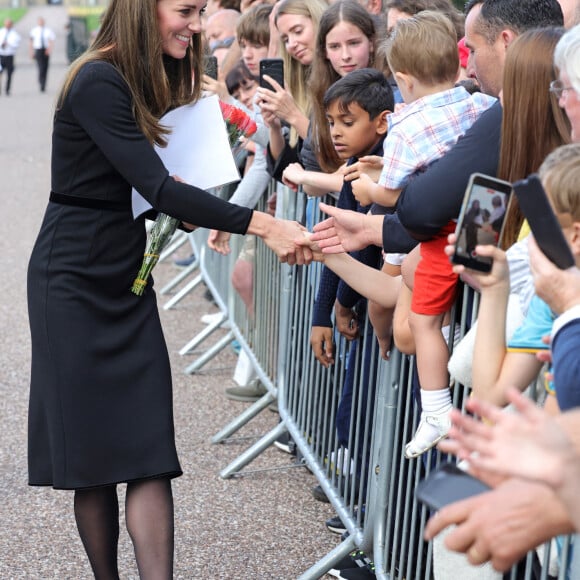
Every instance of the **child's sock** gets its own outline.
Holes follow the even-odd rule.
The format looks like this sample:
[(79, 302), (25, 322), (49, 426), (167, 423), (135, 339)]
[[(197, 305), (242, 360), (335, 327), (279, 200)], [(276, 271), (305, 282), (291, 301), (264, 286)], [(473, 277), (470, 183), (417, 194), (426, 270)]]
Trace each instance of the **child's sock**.
[(449, 412), (452, 407), (450, 388), (445, 388), (440, 390), (430, 391), (420, 389), (422, 410), (420, 424), (413, 438), (405, 447), (405, 455), (409, 458), (416, 457), (431, 448), (446, 435), (449, 430), (450, 425), (449, 418)]
[(436, 413), (445, 408), (451, 408), (451, 394), (450, 389), (446, 387), (446, 388), (438, 390), (428, 390), (420, 389), (421, 405), (423, 413)]

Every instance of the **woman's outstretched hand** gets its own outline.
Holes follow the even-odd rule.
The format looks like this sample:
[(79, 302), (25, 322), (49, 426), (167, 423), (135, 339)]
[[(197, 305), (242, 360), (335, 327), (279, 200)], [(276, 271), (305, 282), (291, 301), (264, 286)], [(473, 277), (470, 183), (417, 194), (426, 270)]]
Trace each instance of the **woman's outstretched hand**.
[(312, 252), (309, 247), (300, 245), (300, 241), (307, 232), (306, 228), (297, 222), (293, 221), (275, 218), (263, 212), (254, 211), (246, 234), (254, 234), (262, 238), (264, 242), (270, 249), (276, 253), (281, 262), (291, 265), (306, 265), (312, 262)]

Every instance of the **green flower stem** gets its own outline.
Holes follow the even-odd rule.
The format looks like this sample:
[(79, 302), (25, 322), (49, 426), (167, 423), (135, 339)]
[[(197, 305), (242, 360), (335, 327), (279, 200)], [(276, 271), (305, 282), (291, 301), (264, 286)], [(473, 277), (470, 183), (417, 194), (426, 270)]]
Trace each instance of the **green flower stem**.
[(161, 253), (175, 232), (179, 223), (179, 220), (161, 212), (157, 217), (148, 235), (148, 240), (142, 264), (137, 276), (132, 285), (131, 291), (138, 296), (142, 295), (148, 282), (149, 275), (158, 261)]

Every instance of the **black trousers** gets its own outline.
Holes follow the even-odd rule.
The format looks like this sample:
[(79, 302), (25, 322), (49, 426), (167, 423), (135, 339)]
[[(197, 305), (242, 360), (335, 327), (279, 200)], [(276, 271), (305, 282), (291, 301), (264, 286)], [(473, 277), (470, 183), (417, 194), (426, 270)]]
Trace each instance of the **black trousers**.
[(41, 91), (45, 90), (46, 83), (49, 63), (49, 57), (46, 53), (46, 49), (35, 49), (35, 59), (37, 63), (38, 69), (38, 79)]
[(14, 69), (14, 55), (8, 55), (4, 56), (0, 56), (0, 65), (2, 69), (2, 73), (5, 72), (7, 73), (6, 89), (6, 94), (10, 93), (11, 84), (12, 76)]

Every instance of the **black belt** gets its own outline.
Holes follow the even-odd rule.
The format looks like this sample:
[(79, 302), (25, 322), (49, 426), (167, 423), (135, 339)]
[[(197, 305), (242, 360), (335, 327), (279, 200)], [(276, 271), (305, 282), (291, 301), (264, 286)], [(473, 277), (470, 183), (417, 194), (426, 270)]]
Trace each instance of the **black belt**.
[(131, 211), (131, 200), (126, 201), (114, 200), (107, 200), (83, 197), (74, 196), (56, 193), (51, 191), (50, 196), (50, 201), (61, 204), (87, 208), (92, 209), (98, 209), (114, 211)]

